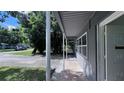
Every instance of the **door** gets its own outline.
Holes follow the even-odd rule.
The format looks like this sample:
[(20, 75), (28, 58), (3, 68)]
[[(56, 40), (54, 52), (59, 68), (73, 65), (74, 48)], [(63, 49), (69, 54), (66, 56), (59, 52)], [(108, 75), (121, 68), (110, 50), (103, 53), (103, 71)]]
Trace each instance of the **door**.
[(105, 73), (107, 81), (108, 80), (124, 80), (124, 26), (122, 25), (107, 25), (105, 28), (105, 34), (106, 32), (105, 37), (105, 60), (106, 66), (105, 70), (106, 69)]

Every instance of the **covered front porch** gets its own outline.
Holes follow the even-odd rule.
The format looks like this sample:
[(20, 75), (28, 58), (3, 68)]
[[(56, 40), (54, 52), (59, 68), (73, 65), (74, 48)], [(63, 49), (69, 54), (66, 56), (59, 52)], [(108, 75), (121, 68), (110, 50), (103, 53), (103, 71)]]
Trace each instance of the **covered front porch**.
[[(89, 80), (86, 78), (86, 74), (84, 69), (86, 69), (87, 68), (83, 65), (82, 67), (82, 64), (87, 64), (86, 61), (88, 58), (87, 52), (88, 54), (87, 48), (87, 35), (85, 39), (86, 40), (81, 39), (81, 44), (79, 47), (77, 40), (81, 37), (84, 32), (83, 30), (87, 24), (88, 24), (90, 19), (94, 14), (94, 12), (90, 11), (82, 11), (78, 12), (72, 11), (74, 12), (65, 11), (67, 12), (62, 11), (60, 12), (52, 12), (55, 16), (63, 34), (63, 53), (62, 68), (61, 72), (57, 73), (58, 72), (54, 73), (54, 74), (52, 78), (54, 80)], [(50, 72), (51, 68), (50, 63), (51, 65), (50, 58), (50, 12), (46, 12), (46, 57), (47, 61), (46, 80), (51, 80), (50, 77)], [(68, 42), (73, 42), (72, 44), (73, 48), (73, 52), (75, 56), (76, 57), (69, 57), (67, 48)], [(84, 57), (84, 60), (78, 60), (77, 57), (77, 52), (83, 59)], [(84, 42), (86, 43), (84, 46), (83, 43)], [(77, 49), (80, 48), (81, 48), (81, 50)], [(79, 52), (81, 53), (78, 53)]]

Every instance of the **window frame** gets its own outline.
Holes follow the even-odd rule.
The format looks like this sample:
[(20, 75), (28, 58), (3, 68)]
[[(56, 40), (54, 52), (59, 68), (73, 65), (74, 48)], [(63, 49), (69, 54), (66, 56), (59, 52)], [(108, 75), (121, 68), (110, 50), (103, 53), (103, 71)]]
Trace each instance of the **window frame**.
[[(79, 51), (77, 51), (79, 54), (87, 59), (88, 55), (88, 48), (87, 43), (88, 45), (87, 36), (87, 32), (83, 33), (78, 39), (77, 37), (77, 50)], [(86, 44), (83, 44), (82, 38), (84, 38), (85, 36)], [(83, 48), (86, 48), (85, 52), (86, 50), (86, 55), (84, 55)], [(79, 43), (81, 39), (81, 44), (79, 44)]]

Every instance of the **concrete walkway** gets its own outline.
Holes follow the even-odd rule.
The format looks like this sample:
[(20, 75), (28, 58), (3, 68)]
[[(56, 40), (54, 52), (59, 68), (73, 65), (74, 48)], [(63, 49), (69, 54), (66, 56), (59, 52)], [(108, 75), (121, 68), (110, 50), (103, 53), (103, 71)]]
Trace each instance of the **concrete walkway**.
[(66, 60), (65, 61), (65, 70), (69, 70), (68, 69), (72, 71), (79, 72), (83, 72), (83, 70), (80, 66), (76, 58), (70, 58)]
[(87, 79), (83, 73), (83, 69), (80, 67), (79, 63), (78, 63), (76, 58), (70, 58), (66, 60), (65, 61), (65, 70), (58, 73), (57, 72), (53, 74), (52, 80), (55, 81), (86, 81)]

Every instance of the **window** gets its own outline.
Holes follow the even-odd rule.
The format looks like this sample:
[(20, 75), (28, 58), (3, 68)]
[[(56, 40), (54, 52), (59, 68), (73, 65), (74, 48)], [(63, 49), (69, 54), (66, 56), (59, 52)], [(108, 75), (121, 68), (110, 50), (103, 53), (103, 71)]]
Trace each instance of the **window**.
[(86, 39), (86, 35), (82, 36), (82, 45), (86, 45), (86, 41), (87, 43)]
[(77, 39), (77, 49), (78, 51), (77, 52), (83, 56), (87, 58), (87, 32), (85, 32), (81, 37)]

